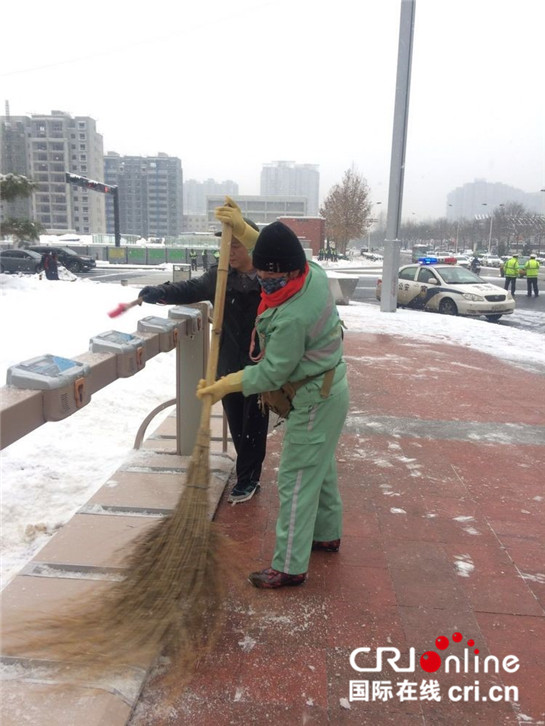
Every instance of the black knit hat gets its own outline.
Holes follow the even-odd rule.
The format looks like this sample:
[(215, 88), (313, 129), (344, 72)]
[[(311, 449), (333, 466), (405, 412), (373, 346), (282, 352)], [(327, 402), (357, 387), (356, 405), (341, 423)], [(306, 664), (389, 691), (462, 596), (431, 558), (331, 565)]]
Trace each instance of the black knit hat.
[(273, 272), (289, 272), (295, 270), (304, 270), (307, 262), (306, 256), (302, 246), (296, 234), (287, 226), (281, 222), (276, 221), (262, 229), (257, 240), (255, 247), (252, 253), (253, 265), (255, 269)]
[[(254, 222), (250, 219), (246, 217), (243, 217), (244, 221), (255, 230), (259, 232), (259, 228), (255, 222)], [(220, 231), (215, 232), (215, 236), (220, 237), (221, 237), (222, 233), (221, 229)]]

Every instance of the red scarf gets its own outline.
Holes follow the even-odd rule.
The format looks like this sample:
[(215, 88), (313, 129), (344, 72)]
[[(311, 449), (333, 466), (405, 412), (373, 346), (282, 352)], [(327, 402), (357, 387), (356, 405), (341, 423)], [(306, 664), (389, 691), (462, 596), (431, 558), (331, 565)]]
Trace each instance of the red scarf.
[[(266, 294), (262, 289), (261, 294), (261, 300), (257, 312), (258, 316), (262, 314), (266, 309), (279, 306), (302, 289), (309, 271), (309, 267), (307, 262), (304, 270), (300, 276), (288, 281), (284, 287), (271, 294)], [(257, 362), (263, 358), (264, 354), (264, 349), (254, 356), (256, 329), (254, 326), (251, 337), (249, 356), (253, 362)]]
[(303, 272), (297, 277), (288, 281), (286, 285), (275, 292), (271, 294), (266, 294), (262, 289), (261, 294), (261, 300), (257, 312), (258, 317), (268, 308), (277, 307), (301, 290), (304, 284), (309, 271), (309, 267), (307, 263)]

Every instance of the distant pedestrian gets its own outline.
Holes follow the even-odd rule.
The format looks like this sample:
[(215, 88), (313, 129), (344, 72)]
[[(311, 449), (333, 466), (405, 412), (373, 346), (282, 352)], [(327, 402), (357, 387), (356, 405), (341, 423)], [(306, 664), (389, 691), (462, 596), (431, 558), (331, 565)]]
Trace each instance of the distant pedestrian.
[(507, 290), (511, 287), (511, 294), (515, 296), (516, 286), (516, 282), (519, 275), (518, 254), (514, 254), (504, 263), (504, 270), (505, 280), (504, 289)]
[(470, 270), (476, 274), (479, 274), (480, 270), (480, 261), (478, 257), (474, 256), (470, 264)]
[(538, 275), (540, 264), (535, 254), (531, 254), (529, 260), (525, 263), (524, 268), (526, 273), (527, 287), (527, 294), (530, 298), (533, 292), (535, 297), (539, 296), (538, 287)]
[(56, 253), (48, 252), (42, 258), (45, 272), (47, 280), (59, 280), (57, 256)]
[(209, 268), (209, 264), (208, 255), (206, 250), (203, 250), (202, 255), (202, 263), (203, 271), (205, 271), (206, 272)]
[(189, 253), (191, 268), (192, 271), (197, 271), (197, 254), (194, 249), (191, 249)]

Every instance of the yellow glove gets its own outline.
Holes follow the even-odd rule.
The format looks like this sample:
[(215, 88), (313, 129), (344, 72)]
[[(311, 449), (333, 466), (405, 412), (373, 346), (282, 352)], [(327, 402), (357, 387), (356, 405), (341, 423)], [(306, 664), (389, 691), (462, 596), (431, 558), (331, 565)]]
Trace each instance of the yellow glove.
[(215, 208), (215, 217), (220, 221), (232, 227), (234, 237), (240, 241), (249, 252), (253, 250), (259, 233), (244, 221), (241, 210), (235, 202), (227, 195), (225, 205)]
[(201, 399), (205, 396), (210, 395), (213, 397), (212, 404), (214, 404), (228, 394), (242, 391), (243, 369), (221, 378), (208, 387), (204, 378), (199, 381), (196, 393), (197, 397)]

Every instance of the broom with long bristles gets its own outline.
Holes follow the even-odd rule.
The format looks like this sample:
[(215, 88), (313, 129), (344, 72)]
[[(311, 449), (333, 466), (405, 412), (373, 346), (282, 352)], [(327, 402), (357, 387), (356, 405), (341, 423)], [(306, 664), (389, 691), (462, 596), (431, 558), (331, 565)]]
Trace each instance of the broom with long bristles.
[[(25, 635), (11, 651), (23, 648), (26, 655), (46, 652), (47, 656), (83, 667), (86, 674), (113, 667), (117, 669), (141, 664), (156, 656), (165, 648), (186, 672), (217, 632), (221, 622), (220, 613), (225, 587), (224, 577), (228, 569), (219, 564), (220, 538), (208, 516), (210, 429), (212, 395), (203, 398), (200, 425), (187, 473), (185, 485), (174, 511), (134, 542), (132, 551), (125, 559), (127, 573), (123, 580), (110, 586), (82, 607), (72, 606), (57, 617), (37, 621), (42, 630), (34, 637)], [(206, 373), (207, 386), (215, 382), (224, 309), (232, 228), (223, 224), (215, 297), (211, 345)]]

